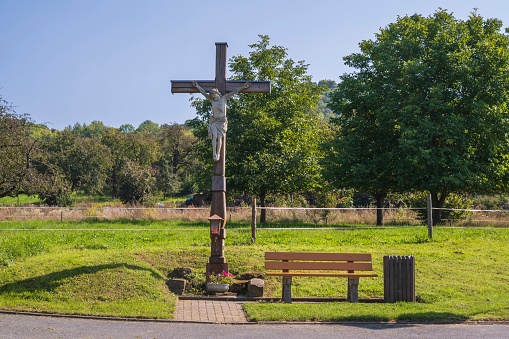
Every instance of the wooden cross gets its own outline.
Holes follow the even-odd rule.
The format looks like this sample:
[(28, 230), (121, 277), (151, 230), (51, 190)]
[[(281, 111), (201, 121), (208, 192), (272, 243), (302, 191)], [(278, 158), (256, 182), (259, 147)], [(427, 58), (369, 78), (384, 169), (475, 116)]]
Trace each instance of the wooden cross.
[[(212, 224), (221, 221), (220, 231), (211, 232), (211, 254), (207, 268), (207, 278), (212, 274), (218, 274), (224, 271), (228, 273), (228, 267), (224, 255), (224, 249), (226, 214), (226, 200), (225, 157), (226, 135), (223, 135), (219, 161), (214, 161), (212, 183), (212, 199), (210, 215), (211, 229), (212, 231)], [(229, 81), (226, 79), (227, 65), (227, 42), (216, 43), (216, 71), (215, 80), (195, 81), (207, 92), (216, 87), (221, 95), (232, 92), (242, 87), (247, 81)], [(171, 80), (171, 93), (199, 93), (199, 90), (193, 86), (192, 81), (188, 80), (182, 81), (177, 81)], [(243, 89), (240, 93), (270, 93), (270, 81), (249, 81), (252, 84), (247, 89)]]

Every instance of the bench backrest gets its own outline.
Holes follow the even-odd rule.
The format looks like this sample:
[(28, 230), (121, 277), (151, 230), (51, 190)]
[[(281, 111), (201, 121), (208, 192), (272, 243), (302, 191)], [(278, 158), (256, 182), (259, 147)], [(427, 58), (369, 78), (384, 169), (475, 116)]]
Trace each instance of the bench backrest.
[(265, 260), (270, 260), (265, 262), (265, 269), (270, 270), (336, 270), (359, 271), (372, 271), (372, 262), (371, 254), (367, 253), (323, 253), (301, 252), (265, 252)]

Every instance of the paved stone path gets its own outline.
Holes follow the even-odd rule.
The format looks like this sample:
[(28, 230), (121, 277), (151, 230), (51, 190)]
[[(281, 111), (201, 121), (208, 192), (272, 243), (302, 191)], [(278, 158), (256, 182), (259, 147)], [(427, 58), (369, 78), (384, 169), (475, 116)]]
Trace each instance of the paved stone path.
[(243, 310), (242, 307), (243, 302), (231, 301), (194, 300), (178, 300), (174, 320), (181, 321), (201, 322), (210, 323), (247, 323), (247, 319)]

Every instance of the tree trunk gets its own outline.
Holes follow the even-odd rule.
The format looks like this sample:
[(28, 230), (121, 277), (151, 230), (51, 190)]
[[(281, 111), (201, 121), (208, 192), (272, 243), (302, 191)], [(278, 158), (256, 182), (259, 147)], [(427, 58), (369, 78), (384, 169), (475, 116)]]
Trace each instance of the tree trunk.
[(118, 193), (117, 186), (117, 172), (115, 168), (114, 167), (111, 179), (111, 191), (112, 199), (116, 199)]
[(434, 226), (441, 223), (442, 213), (442, 208), (443, 208), (445, 204), (446, 198), (449, 194), (450, 193), (444, 190), (440, 193), (432, 191), (430, 191), (431, 196), (432, 200), (432, 206), (434, 209), (432, 210), (433, 226)]
[(266, 222), (266, 210), (264, 209), (265, 205), (265, 195), (264, 193), (259, 195), (260, 201), (260, 205), (261, 209), (260, 214), (260, 224)]
[(385, 198), (387, 197), (387, 193), (383, 192), (376, 192), (371, 194), (376, 198), (377, 216), (377, 226), (382, 226), (383, 224), (383, 218)]

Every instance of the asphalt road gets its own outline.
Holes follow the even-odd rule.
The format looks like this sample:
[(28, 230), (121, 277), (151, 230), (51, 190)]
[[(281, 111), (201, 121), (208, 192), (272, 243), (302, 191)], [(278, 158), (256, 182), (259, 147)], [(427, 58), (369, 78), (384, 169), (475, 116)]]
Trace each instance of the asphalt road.
[(267, 338), (275, 339), (302, 338), (308, 339), (327, 338), (435, 338), (459, 339), (474, 338), (509, 339), (509, 325), (501, 324), (463, 324), (459, 325), (451, 324), (434, 324), (430, 325), (416, 324), (362, 324), (358, 323), (340, 324), (260, 324), (238, 325), (187, 323), (170, 322), (124, 321), (100, 320), (39, 316), (0, 314), (0, 338), (4, 339), (53, 338), (140, 338), (144, 339), (159, 338)]

